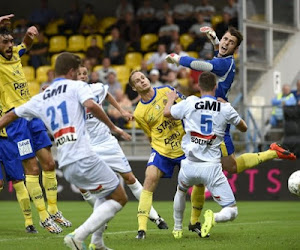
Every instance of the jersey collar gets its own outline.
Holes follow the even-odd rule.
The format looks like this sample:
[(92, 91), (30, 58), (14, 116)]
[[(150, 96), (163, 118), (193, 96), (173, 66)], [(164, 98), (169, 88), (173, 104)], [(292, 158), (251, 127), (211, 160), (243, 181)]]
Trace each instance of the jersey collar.
[(202, 98), (206, 97), (211, 98), (216, 100), (216, 97), (214, 96), (208, 95), (204, 95), (200, 97)]

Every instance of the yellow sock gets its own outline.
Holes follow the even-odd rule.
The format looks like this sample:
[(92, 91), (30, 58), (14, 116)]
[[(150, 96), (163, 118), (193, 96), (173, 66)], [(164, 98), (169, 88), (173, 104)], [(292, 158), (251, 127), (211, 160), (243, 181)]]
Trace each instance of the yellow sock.
[(22, 211), (23, 215), (25, 219), (25, 227), (30, 226), (28, 225), (33, 225), (31, 208), (30, 204), (30, 200), (28, 192), (25, 186), (23, 181), (20, 181), (20, 182), (13, 184), (13, 186), (16, 192), (16, 196)]
[(147, 223), (149, 215), (150, 209), (151, 209), (153, 196), (153, 192), (148, 191), (143, 189), (141, 193), (139, 202), (138, 211), (138, 215), (137, 213), (138, 218), (138, 222), (139, 226), (138, 230), (142, 230), (146, 231), (147, 229)]
[(38, 211), (41, 222), (42, 221), (43, 221), (50, 216), (46, 210), (46, 208), (43, 195), (42, 190), (39, 183), (39, 176), (37, 175), (26, 175), (26, 186), (32, 200), (33, 200), (34, 204)]
[(48, 205), (48, 211), (50, 214), (54, 214), (58, 211), (57, 204), (57, 182), (55, 170), (53, 171), (42, 171), (42, 178), (43, 184), (46, 194)]
[(190, 221), (192, 225), (197, 224), (195, 223), (199, 222), (199, 218), (201, 214), (202, 209), (205, 201), (205, 187), (203, 186), (193, 186), (193, 187), (191, 195), (191, 217)]
[(236, 158), (237, 166), (237, 173), (240, 173), (247, 169), (252, 168), (258, 165), (263, 162), (273, 159), (278, 158), (276, 151), (272, 150), (267, 150), (267, 151), (256, 153), (246, 153)]

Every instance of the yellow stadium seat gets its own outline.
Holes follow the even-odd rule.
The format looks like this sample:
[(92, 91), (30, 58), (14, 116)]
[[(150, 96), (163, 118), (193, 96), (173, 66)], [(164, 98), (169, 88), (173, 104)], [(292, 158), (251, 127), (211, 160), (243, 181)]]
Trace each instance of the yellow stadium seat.
[(68, 44), (67, 51), (71, 52), (75, 52), (84, 51), (85, 49), (85, 37), (81, 35), (71, 35), (68, 40)]
[(199, 56), (198, 52), (194, 51), (187, 51), (186, 53), (191, 57), (195, 58), (199, 58)]
[(114, 65), (112, 66), (114, 70), (115, 70), (117, 74), (117, 78), (118, 80), (122, 85), (124, 87), (128, 81), (130, 73), (130, 68), (125, 65)]
[(60, 53), (56, 53), (58, 54), (53, 54), (51, 57), (51, 66), (54, 68), (56, 60), (56, 59)]
[[(156, 52), (149, 52), (144, 55), (144, 60), (147, 61), (151, 58), (150, 57)], [(152, 69), (153, 68), (153, 64), (149, 64), (147, 68), (148, 68), (148, 70)]]
[(112, 36), (111, 35), (107, 35), (106, 37), (105, 35), (104, 42), (103, 40), (104, 45), (112, 40)]
[(182, 45), (183, 49), (184, 50), (188, 49), (187, 48), (194, 40), (192, 36), (186, 33), (181, 35), (180, 36), (180, 44)]
[(85, 54), (83, 53), (72, 53), (80, 57), (80, 59), (84, 59), (85, 58)]
[(45, 33), (48, 35), (57, 35), (59, 33), (58, 26), (64, 24), (64, 19), (60, 18), (61, 19), (58, 19), (47, 24), (46, 28), (45, 29)]
[(223, 21), (223, 17), (220, 15), (216, 15), (212, 17), (211, 22), (213, 28), (215, 28), (217, 24)]
[(149, 46), (158, 41), (158, 36), (156, 34), (152, 34), (148, 33), (150, 34), (145, 34), (141, 36), (141, 50), (145, 52), (149, 51)]
[(23, 66), (28, 66), (28, 64), (30, 57), (28, 54), (24, 54), (21, 58), (22, 67)]
[(47, 81), (48, 77), (47, 76), (48, 69), (49, 70), (53, 68), (50, 66), (41, 66), (37, 68), (36, 71), (36, 81), (40, 82), (38, 83), (42, 83), (46, 81)]
[(91, 47), (91, 39), (94, 37), (96, 37), (97, 41), (97, 44), (100, 49), (103, 49), (103, 39), (101, 35), (90, 35), (86, 37), (85, 44), (85, 48), (87, 49), (90, 45)]
[(93, 71), (97, 71), (103, 68), (103, 66), (101, 65), (96, 65), (93, 69)]
[(125, 55), (125, 65), (131, 69), (136, 68), (134, 67), (140, 66), (143, 59), (143, 55), (141, 53), (137, 52), (130, 52)]
[(65, 36), (54, 36), (50, 38), (49, 45), (49, 52), (52, 53), (56, 53), (61, 52), (66, 50), (67, 46), (67, 40)]
[(30, 66), (24, 66), (23, 69), (23, 71), (25, 75), (25, 77), (28, 82), (30, 81), (34, 81), (35, 79), (35, 71), (34, 67)]
[(117, 22), (117, 18), (115, 17), (109, 16), (111, 17), (106, 17), (100, 20), (99, 24), (99, 28), (98, 31), (102, 34), (104, 34), (107, 30), (107, 29), (113, 25)]
[(40, 86), (39, 82), (35, 81), (29, 81), (28, 84), (29, 92), (31, 96), (33, 96), (39, 93), (40, 91)]

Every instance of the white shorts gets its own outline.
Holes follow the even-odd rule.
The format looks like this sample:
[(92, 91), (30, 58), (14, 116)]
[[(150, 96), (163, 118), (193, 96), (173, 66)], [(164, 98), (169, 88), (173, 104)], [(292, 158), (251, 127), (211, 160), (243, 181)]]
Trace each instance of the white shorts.
[(217, 203), (223, 207), (229, 206), (235, 204), (235, 198), (230, 186), (226, 177), (222, 171), (222, 167), (221, 163), (199, 162), (194, 162), (187, 159), (181, 160), (181, 168), (178, 177), (178, 184), (181, 189), (186, 191), (190, 186), (202, 184), (211, 192), (213, 198)]
[(94, 156), (90, 157), (84, 158), (68, 165), (62, 167), (63, 173), (66, 180), (70, 183), (81, 189), (89, 190), (93, 194), (94, 194), (99, 198), (103, 198), (109, 195), (117, 188), (119, 184), (119, 180), (116, 175), (98, 155), (94, 154)]
[(120, 173), (125, 173), (132, 172), (132, 170), (126, 157), (119, 144), (117, 139), (113, 136), (112, 136), (107, 140), (105, 141), (100, 144), (94, 145), (92, 145), (92, 148), (97, 155), (114, 171)]

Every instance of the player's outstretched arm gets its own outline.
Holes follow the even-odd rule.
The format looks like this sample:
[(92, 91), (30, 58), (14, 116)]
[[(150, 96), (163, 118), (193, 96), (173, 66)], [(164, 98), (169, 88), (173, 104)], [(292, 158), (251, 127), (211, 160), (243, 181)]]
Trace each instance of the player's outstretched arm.
[(9, 124), (15, 120), (19, 118), (15, 113), (16, 112), (10, 111), (0, 118), (0, 131)]
[(28, 28), (26, 33), (23, 39), (23, 43), (25, 44), (27, 49), (29, 49), (32, 45), (33, 41), (36, 36), (38, 36), (38, 31), (36, 27), (34, 26), (32, 26)]
[(210, 40), (214, 47), (214, 50), (218, 50), (219, 48), (219, 40), (217, 36), (216, 37), (216, 33), (211, 27), (205, 26), (200, 28), (200, 32), (205, 33), (209, 40)]
[(108, 102), (120, 112), (122, 116), (128, 120), (133, 120), (133, 116), (132, 113), (129, 112), (123, 109), (115, 99), (110, 93), (107, 93), (107, 94), (106, 98)]
[(174, 117), (172, 117), (171, 112), (171, 107), (176, 99), (178, 98), (178, 94), (177, 94), (176, 90), (173, 90), (173, 91), (166, 93), (168, 100), (164, 110), (164, 115), (165, 117), (174, 119)]
[(0, 16), (0, 26), (5, 26), (10, 24), (10, 19), (14, 17), (14, 14), (10, 14), (8, 15)]
[(127, 133), (118, 127), (114, 125), (107, 115), (106, 114), (94, 100), (90, 99), (88, 99), (82, 104), (88, 109), (89, 109), (92, 114), (97, 118), (106, 124), (112, 132), (113, 132), (120, 135), (123, 139), (127, 140), (131, 140), (131, 136)]
[(236, 124), (236, 127), (238, 130), (242, 132), (246, 132), (248, 128), (247, 129), (247, 124), (246, 123), (242, 118), (237, 126)]

